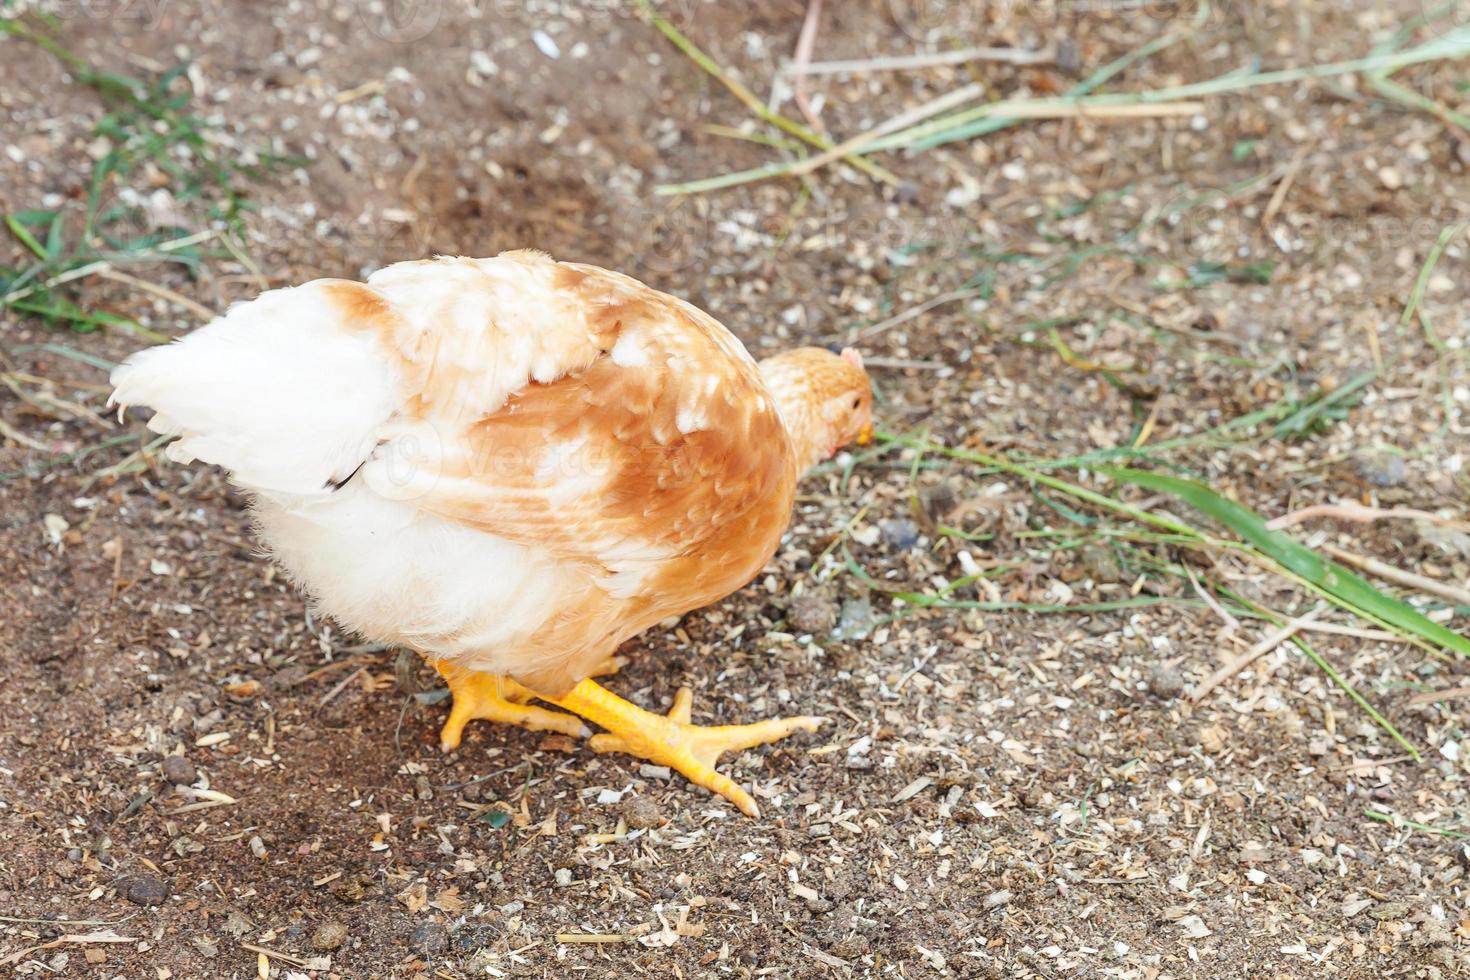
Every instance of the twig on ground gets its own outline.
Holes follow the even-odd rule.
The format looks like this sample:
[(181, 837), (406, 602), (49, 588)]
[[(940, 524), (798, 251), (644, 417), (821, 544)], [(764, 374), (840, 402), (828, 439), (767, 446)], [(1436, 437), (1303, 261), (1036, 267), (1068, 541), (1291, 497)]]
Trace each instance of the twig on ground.
[(1319, 633), (1346, 636), (1375, 641), (1411, 644), (1413, 641), (1406, 637), (1388, 630), (1363, 628), (1328, 622), (1312, 622), (1301, 624), (1300, 633)]
[(1470, 592), (1456, 586), (1400, 569), (1375, 558), (1361, 556), (1329, 544), (1323, 544), (1320, 549), (1343, 563), (1353, 566), (1373, 576), (1463, 605), (1470, 605)]
[(964, 64), (975, 61), (988, 61), (1021, 66), (1048, 64), (1055, 61), (1055, 52), (1050, 49), (1035, 51), (1018, 48), (981, 46), (929, 53), (861, 59), (852, 59), (791, 65), (788, 70), (795, 75), (815, 75), (912, 70), (938, 66)]
[(14, 428), (2, 419), (0, 419), (0, 435), (36, 451), (50, 454), (56, 451), (53, 447), (47, 445)]
[(1440, 690), (1420, 692), (1414, 695), (1409, 699), (1409, 703), (1416, 706), (1470, 697), (1470, 686), (1460, 686)]
[(1186, 563), (1184, 567), (1189, 580), (1195, 591), (1208, 607), (1218, 615), (1226, 624), (1226, 628), (1219, 636), (1219, 640), (1225, 640), (1231, 637), (1240, 626), (1239, 620), (1227, 610), (1222, 607), (1209, 590), (1205, 589), (1193, 571)]
[(229, 234), (221, 234), (220, 241), (236, 260), (246, 269), (260, 290), (267, 290), (270, 285), (267, 278), (239, 242), (235, 241), (234, 236)]
[(796, 76), (793, 82), (793, 98), (804, 117), (816, 132), (826, 134), (826, 128), (811, 105), (808, 88), (808, 75), (800, 70), (809, 64), (821, 18), (822, 0), (808, 0), (806, 15), (797, 43), (792, 68)]
[[(807, 159), (769, 165), (678, 185), (659, 187), (659, 194), (688, 193), (724, 188), (779, 177), (806, 176), (840, 159), (847, 162), (860, 158), (853, 155), (870, 149), (886, 137), (913, 127), (934, 116), (976, 99), (984, 94), (985, 85), (972, 83), (938, 97)], [(1013, 100), (988, 104), (997, 108), (992, 112), (981, 112), (981, 116), (1002, 115), (1012, 120), (1030, 119), (1087, 118), (1102, 120), (1181, 116), (1198, 114), (1204, 107), (1202, 102), (1177, 102), (1150, 104), (1093, 106), (1076, 103), (1044, 103), (1038, 100)]]
[[(867, 339), (918, 317), (940, 306), (981, 295), (981, 290), (973, 288), (955, 290), (941, 294), (900, 313), (860, 329), (851, 336), (853, 340)], [(840, 339), (845, 335), (840, 333), (832, 339)]]
[(1298, 632), (1306, 624), (1310, 623), (1326, 608), (1324, 603), (1318, 602), (1310, 612), (1274, 630), (1255, 646), (1240, 656), (1221, 667), (1193, 689), (1188, 696), (1191, 702), (1198, 703), (1213, 689), (1243, 670), (1256, 660), (1275, 649)]
[(1272, 519), (1265, 526), (1270, 530), (1280, 530), (1317, 517), (1326, 517), (1365, 523), (1386, 519), (1402, 519), (1419, 520), (1456, 530), (1470, 532), (1470, 522), (1441, 517), (1431, 512), (1408, 507), (1380, 508), (1364, 506), (1353, 501), (1344, 501), (1339, 503), (1311, 505)]
[(906, 148), (913, 153), (947, 142), (977, 135), (975, 127), (998, 115), (1013, 120), (1020, 111), (1035, 119), (1043, 107), (1063, 105), (1102, 107), (1167, 103), (1237, 93), (1257, 88), (1358, 73), (1400, 69), (1412, 65), (1456, 59), (1470, 51), (1470, 25), (1448, 31), (1433, 40), (1404, 51), (1375, 54), (1351, 60), (1247, 74), (1232, 72), (1204, 81), (1130, 93), (1111, 93), (1103, 95), (1066, 95), (1036, 99), (1016, 99), (984, 105), (896, 133), (870, 149)]
[(1260, 218), (1260, 223), (1263, 228), (1268, 228), (1279, 212), (1306, 158), (1313, 147), (1311, 144), (1304, 144), (1293, 155)]
[(789, 164), (783, 173), (775, 170), (762, 176), (799, 176), (811, 173), (861, 149), (887, 134), (918, 123), (937, 114), (980, 97), (984, 92), (984, 85), (973, 83), (947, 93), (886, 121), (873, 129), (848, 139), (815, 156)]
[[(41, 283), (29, 285), (0, 296), (0, 307), (25, 298), (39, 291), (46, 291), (63, 284), (114, 268), (114, 261), (103, 259), (58, 274)], [(204, 242), (219, 235), (216, 230), (209, 229), (153, 246), (153, 251), (162, 252), (171, 252)]]
[(0, 960), (0, 966), (6, 966), (20, 961), (37, 952), (56, 948), (63, 945), (72, 944), (84, 945), (102, 943), (129, 943), (136, 942), (137, 938), (120, 936), (110, 930), (80, 935), (65, 935), (55, 940), (39, 945), (21, 949)]
[(347, 686), (367, 669), (368, 665), (363, 664), (346, 676), (325, 695), (322, 698), (319, 703), (319, 707), (324, 707), (342, 692)]
[(128, 285), (156, 296), (181, 307), (192, 313), (203, 322), (207, 323), (214, 319), (216, 314), (205, 306), (168, 288), (139, 278), (110, 267), (98, 270), (99, 277)]
[[(647, 16), (654, 27), (700, 68), (715, 78), (753, 113), (764, 121), (822, 150), (831, 149), (831, 141), (800, 124), (770, 109), (745, 85), (725, 72), (717, 63), (655, 10), (650, 0), (635, 0), (636, 6)], [(893, 185), (902, 183), (896, 175), (875, 163), (855, 155), (845, 158), (846, 162), (874, 179)]]
[(939, 371), (950, 369), (951, 365), (936, 361), (886, 357), (864, 357), (864, 366), (883, 369), (898, 370), (912, 369), (916, 370)]

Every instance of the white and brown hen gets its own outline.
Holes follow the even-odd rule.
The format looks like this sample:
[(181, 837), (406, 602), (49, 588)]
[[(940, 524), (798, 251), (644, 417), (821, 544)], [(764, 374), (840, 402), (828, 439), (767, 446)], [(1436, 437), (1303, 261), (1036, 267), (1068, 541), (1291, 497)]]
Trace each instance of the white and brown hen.
[(590, 745), (666, 764), (755, 814), (752, 796), (714, 768), (719, 755), (814, 728), (818, 719), (799, 717), (740, 726), (702, 727), (690, 724), (690, 693), (681, 689), (669, 716), (652, 715), (607, 691), (590, 678), (615, 670), (617, 646), (663, 619), (712, 603), (746, 584), (772, 556), (787, 524), (798, 478), (812, 464), (871, 432), (869, 384), (857, 354), (804, 347), (756, 363), (727, 329), (695, 307), (616, 273), (519, 250), (488, 259), (445, 258), (392, 265), (362, 283), (327, 279), (265, 293), (172, 345), (136, 353), (113, 373), (116, 403), (152, 407), (151, 429), (179, 437), (167, 449), (174, 460), (218, 463), (252, 494), (259, 531), (275, 557), (326, 613), (369, 639), (412, 648), (431, 660), (451, 685), (455, 701), (440, 741), (455, 748), (467, 720), (482, 718), (577, 735), (589, 734), (578, 715), (606, 729)]

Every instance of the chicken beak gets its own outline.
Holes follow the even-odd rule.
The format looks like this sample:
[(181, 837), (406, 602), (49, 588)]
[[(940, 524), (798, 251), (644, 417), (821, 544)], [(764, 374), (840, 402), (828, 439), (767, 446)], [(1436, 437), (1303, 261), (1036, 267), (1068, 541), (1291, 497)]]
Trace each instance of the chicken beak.
[(855, 439), (856, 445), (861, 446), (865, 446), (873, 442), (874, 432), (873, 424), (870, 422), (861, 427)]

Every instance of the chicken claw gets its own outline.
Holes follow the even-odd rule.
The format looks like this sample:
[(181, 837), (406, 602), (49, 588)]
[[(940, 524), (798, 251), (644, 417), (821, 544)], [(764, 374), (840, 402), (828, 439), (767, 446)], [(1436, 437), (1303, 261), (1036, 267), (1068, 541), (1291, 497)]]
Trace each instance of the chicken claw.
[(449, 685), (453, 699), (451, 713), (441, 730), (440, 739), (441, 749), (446, 752), (454, 750), (460, 745), (465, 724), (471, 720), (486, 720), (517, 725), (533, 731), (551, 731), (584, 739), (592, 733), (576, 716), (526, 704), (534, 695), (527, 689), (508, 677), (472, 671), (446, 661), (438, 660), (431, 663)]
[(691, 724), (692, 692), (687, 688), (679, 688), (668, 716), (652, 714), (607, 691), (591, 679), (585, 679), (561, 699), (543, 699), (582, 716), (609, 730), (592, 737), (588, 744), (598, 753), (621, 752), (678, 770), (692, 782), (732, 801), (746, 816), (759, 817), (759, 809), (753, 797), (732, 780), (714, 769), (722, 754), (780, 740), (798, 731), (815, 731), (825, 719), (808, 716), (773, 719), (745, 725), (703, 727)]

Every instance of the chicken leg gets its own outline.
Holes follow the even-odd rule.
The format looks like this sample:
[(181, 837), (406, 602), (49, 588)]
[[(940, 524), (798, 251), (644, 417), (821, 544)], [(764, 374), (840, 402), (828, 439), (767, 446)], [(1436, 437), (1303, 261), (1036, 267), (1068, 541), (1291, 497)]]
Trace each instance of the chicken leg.
[[(460, 746), (464, 727), (470, 720), (485, 720), (517, 725), (532, 731), (550, 731), (586, 739), (592, 732), (577, 717), (526, 704), (536, 695), (509, 677), (475, 671), (446, 660), (430, 660), (432, 665), (448, 684), (452, 697), (451, 713), (440, 731), (441, 750), (448, 752)], [(615, 674), (627, 661), (623, 657), (609, 656), (593, 670), (592, 677)]]
[(527, 704), (534, 694), (508, 677), (473, 671), (443, 659), (430, 662), (449, 685), (452, 697), (451, 712), (440, 732), (440, 747), (446, 753), (460, 746), (464, 727), (470, 720), (486, 720), (517, 725), (533, 731), (552, 731), (580, 738), (590, 736), (590, 730), (575, 716)]
[(688, 688), (679, 688), (668, 716), (655, 715), (616, 696), (590, 679), (585, 679), (561, 699), (542, 699), (575, 713), (609, 730), (592, 737), (589, 744), (597, 753), (622, 752), (676, 769), (692, 782), (730, 800), (747, 816), (759, 816), (759, 808), (750, 794), (714, 767), (722, 754), (780, 740), (800, 730), (815, 731), (825, 719), (807, 716), (773, 719), (746, 725), (702, 727), (690, 724), (692, 695)]

